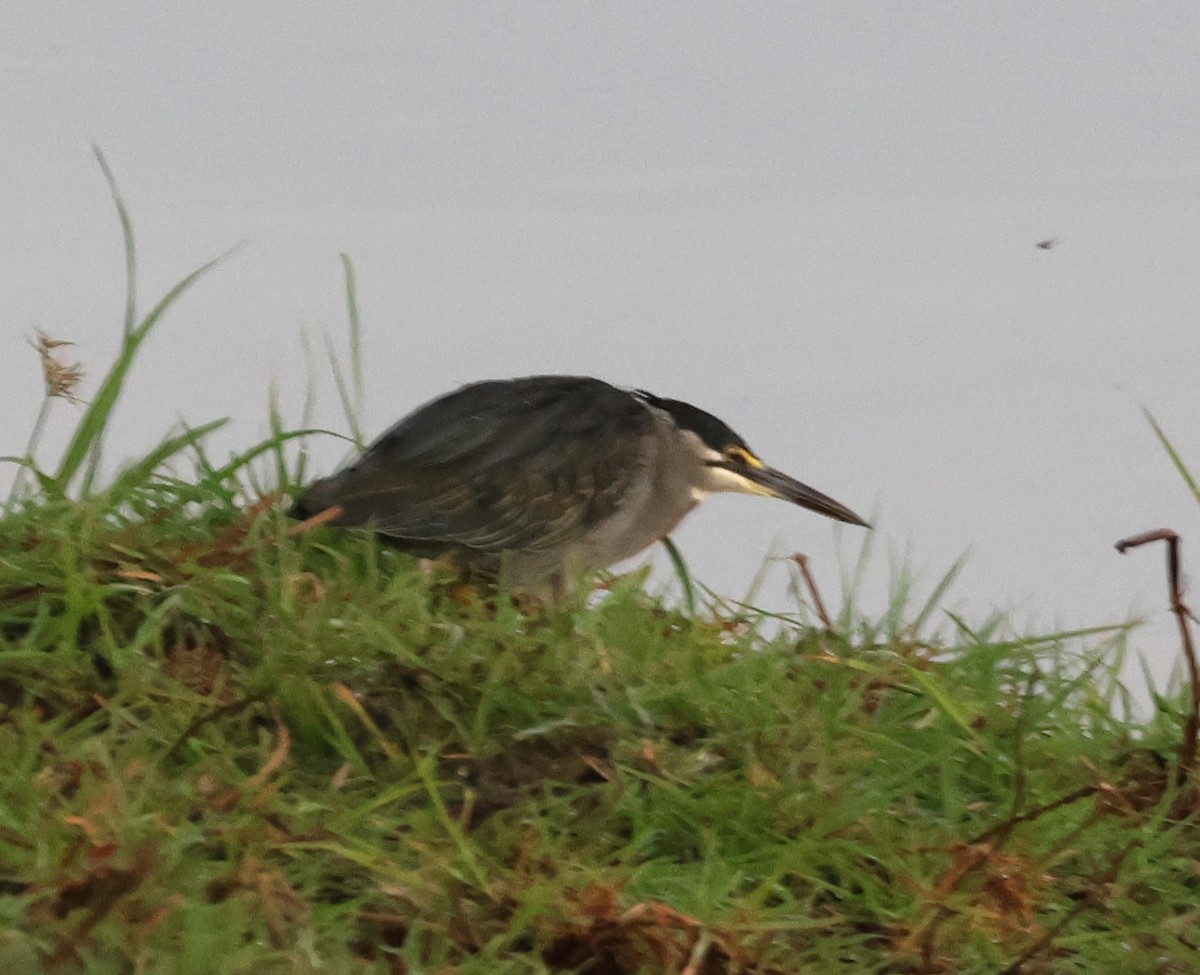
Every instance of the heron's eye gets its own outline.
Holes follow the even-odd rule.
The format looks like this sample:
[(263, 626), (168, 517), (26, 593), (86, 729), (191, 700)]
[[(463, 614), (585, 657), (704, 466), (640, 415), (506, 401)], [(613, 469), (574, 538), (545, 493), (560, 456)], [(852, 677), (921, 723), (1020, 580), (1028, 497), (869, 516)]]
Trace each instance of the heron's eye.
[(740, 467), (762, 467), (762, 461), (748, 450), (743, 447), (726, 447), (724, 451), (726, 463), (731, 463)]

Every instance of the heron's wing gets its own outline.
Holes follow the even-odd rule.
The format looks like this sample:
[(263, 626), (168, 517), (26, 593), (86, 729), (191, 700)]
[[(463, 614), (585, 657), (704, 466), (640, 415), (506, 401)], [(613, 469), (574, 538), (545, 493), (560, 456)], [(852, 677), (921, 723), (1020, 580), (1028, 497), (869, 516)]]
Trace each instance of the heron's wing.
[(373, 524), (380, 533), (415, 543), (460, 546), (487, 552), (548, 547), (582, 535), (591, 526), (611, 515), (619, 506), (632, 479), (640, 473), (654, 421), (648, 410), (631, 395), (597, 380), (568, 377), (534, 377), (529, 379), (474, 384), (426, 405), (388, 431), (350, 468), (314, 485), (300, 504), (309, 512), (339, 504), (344, 510), (336, 522), (346, 525)]

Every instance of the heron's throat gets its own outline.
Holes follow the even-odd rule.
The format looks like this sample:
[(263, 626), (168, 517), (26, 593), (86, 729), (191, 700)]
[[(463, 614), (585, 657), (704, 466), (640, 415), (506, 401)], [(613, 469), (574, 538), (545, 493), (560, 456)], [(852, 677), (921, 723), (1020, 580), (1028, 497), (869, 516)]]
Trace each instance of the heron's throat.
[(714, 493), (734, 493), (773, 496), (772, 492), (761, 487), (748, 478), (727, 467), (718, 465), (706, 465), (702, 477), (702, 483), (693, 490), (693, 496), (699, 501)]

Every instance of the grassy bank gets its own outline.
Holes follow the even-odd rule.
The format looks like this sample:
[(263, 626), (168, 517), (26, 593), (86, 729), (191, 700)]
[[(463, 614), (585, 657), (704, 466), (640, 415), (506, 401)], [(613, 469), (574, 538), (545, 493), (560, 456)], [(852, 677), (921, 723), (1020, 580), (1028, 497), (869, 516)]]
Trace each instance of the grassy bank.
[(845, 606), (828, 630), (712, 605), (681, 613), (644, 594), (637, 578), (617, 579), (603, 599), (554, 610), (522, 610), (506, 597), (469, 597), (366, 536), (295, 528), (253, 482), (286, 489), (296, 476), (283, 431), (226, 462), (206, 456), (203, 429), (167, 437), (160, 449), (102, 480), (98, 445), (140, 344), (180, 290), (142, 317), (131, 302), (121, 354), (85, 410), (63, 458), (30, 474), (0, 524), (0, 966), (19, 972), (689, 973), (1188, 973), (1200, 965), (1200, 851), (1194, 787), (1177, 767), (1188, 699), (1162, 698), (1148, 721), (1126, 717), (1117, 673), (1121, 634), (1014, 636), (995, 623), (958, 622), (937, 642), (925, 633), (937, 606), (901, 605), (876, 622)]

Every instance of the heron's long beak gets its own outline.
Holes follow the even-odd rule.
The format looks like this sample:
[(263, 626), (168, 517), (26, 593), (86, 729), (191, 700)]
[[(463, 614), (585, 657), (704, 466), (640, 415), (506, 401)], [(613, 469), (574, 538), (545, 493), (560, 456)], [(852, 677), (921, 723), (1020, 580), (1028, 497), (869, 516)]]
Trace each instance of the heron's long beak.
[(870, 528), (869, 524), (850, 509), (824, 494), (775, 469), (768, 467), (745, 466), (736, 468), (736, 473), (751, 484), (746, 486), (753, 492), (782, 499), (831, 518), (851, 524)]

